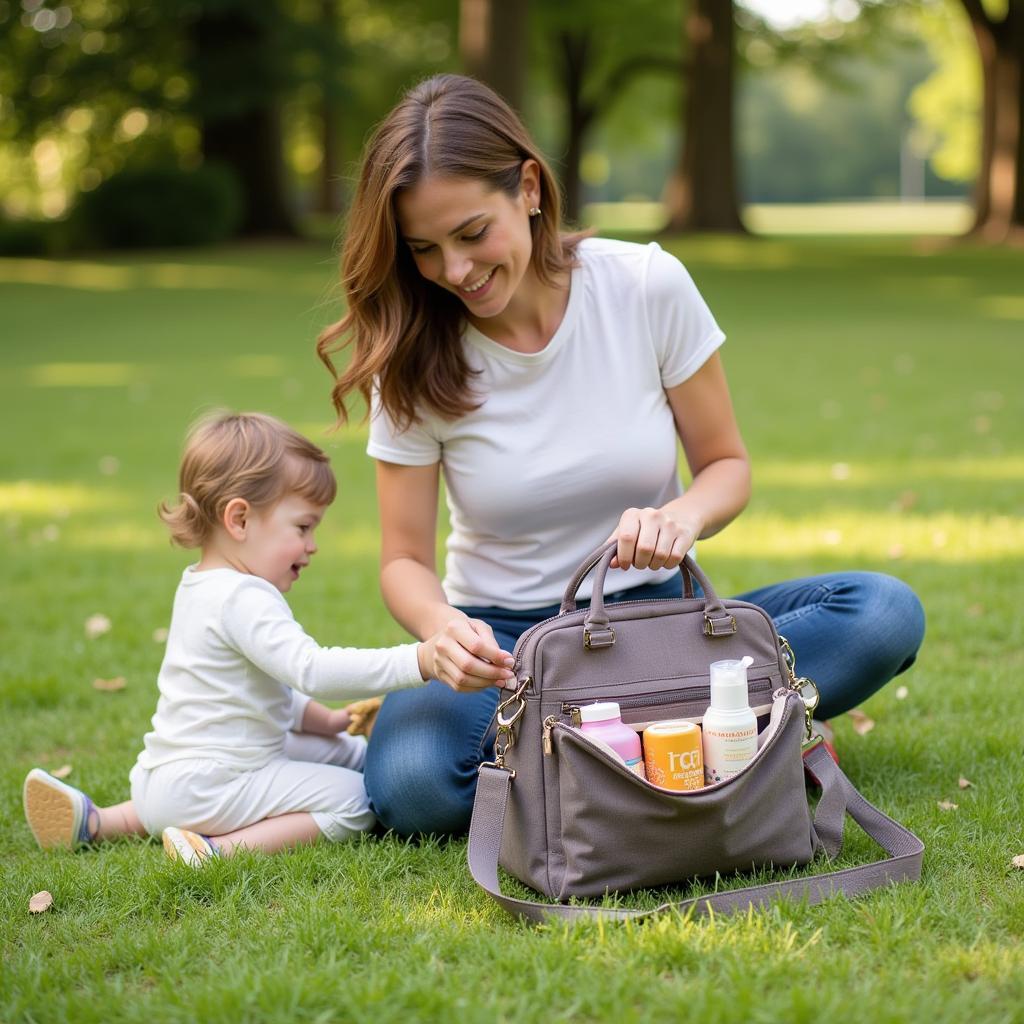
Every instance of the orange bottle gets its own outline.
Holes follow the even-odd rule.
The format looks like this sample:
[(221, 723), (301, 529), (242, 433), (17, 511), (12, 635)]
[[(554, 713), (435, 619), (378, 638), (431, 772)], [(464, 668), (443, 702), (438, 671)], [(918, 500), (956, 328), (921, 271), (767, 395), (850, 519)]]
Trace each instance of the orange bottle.
[(680, 791), (701, 789), (704, 785), (704, 777), (701, 728), (694, 723), (684, 720), (673, 720), (652, 724), (643, 731), (643, 743), (645, 768), (648, 781), (663, 788)]

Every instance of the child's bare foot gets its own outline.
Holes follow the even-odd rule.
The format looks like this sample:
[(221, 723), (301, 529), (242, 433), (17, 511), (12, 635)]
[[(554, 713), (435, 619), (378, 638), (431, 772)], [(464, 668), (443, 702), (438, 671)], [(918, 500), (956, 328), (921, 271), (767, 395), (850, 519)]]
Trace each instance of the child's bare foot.
[(170, 859), (194, 867), (199, 867), (207, 860), (218, 855), (217, 849), (210, 839), (195, 832), (175, 827), (168, 827), (163, 830), (162, 839), (164, 849)]
[(29, 772), (23, 785), (23, 801), (26, 820), (39, 846), (44, 849), (55, 848), (71, 849), (92, 842), (95, 830), (90, 818), (96, 812), (93, 803), (85, 793), (55, 778), (37, 767)]

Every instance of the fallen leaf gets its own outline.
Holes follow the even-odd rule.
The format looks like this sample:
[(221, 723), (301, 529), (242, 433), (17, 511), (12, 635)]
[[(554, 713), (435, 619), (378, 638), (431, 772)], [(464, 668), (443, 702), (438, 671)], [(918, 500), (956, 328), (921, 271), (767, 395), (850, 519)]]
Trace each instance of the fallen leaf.
[(899, 560), (904, 556), (905, 550), (903, 544), (895, 543), (888, 548), (887, 554), (890, 560)]
[(94, 679), (93, 684), (94, 689), (106, 692), (112, 692), (122, 690), (126, 687), (126, 679), (122, 676), (107, 679), (98, 678)]
[(948, 801), (943, 800), (938, 802), (937, 805), (940, 810), (947, 811), (953, 811), (958, 809), (958, 804)]
[(981, 434), (985, 434), (989, 433), (992, 427), (992, 422), (991, 417), (984, 415), (976, 417), (973, 422), (973, 426), (976, 433)]
[(1024, 854), (1013, 856), (1011, 863), (1014, 868), (1019, 869), (1024, 869)]
[(155, 630), (152, 635), (152, 638), (155, 643), (161, 644), (166, 642), (168, 638), (168, 629), (162, 627)]
[(72, 766), (69, 764), (65, 764), (49, 773), (53, 777), (59, 779), (63, 779), (69, 776), (72, 771)]
[(909, 694), (909, 689), (905, 686), (899, 686), (895, 692), (895, 696), (897, 700), (905, 700)]
[(919, 496), (916, 491), (910, 490), (903, 491), (897, 500), (897, 508), (901, 511), (909, 511), (917, 504)]
[(863, 712), (856, 709), (846, 712), (851, 719), (854, 730), (860, 735), (865, 735), (871, 731), (875, 726), (875, 721)]
[(975, 618), (981, 617), (985, 611), (984, 606), (978, 603), (970, 605), (967, 609), (968, 617)]
[(112, 626), (111, 621), (107, 616), (98, 613), (89, 617), (85, 622), (85, 634), (90, 639), (94, 639), (108, 632)]
[(29, 911), (33, 914), (38, 914), (46, 911), (53, 905), (53, 898), (50, 892), (44, 890), (39, 892), (32, 896), (29, 902)]
[(973, 786), (973, 783), (965, 777), (960, 777), (958, 781), (958, 785), (961, 790), (964, 790)]
[(102, 457), (99, 461), (98, 466), (100, 473), (106, 476), (112, 476), (118, 473), (120, 466), (120, 460), (115, 456), (110, 455)]

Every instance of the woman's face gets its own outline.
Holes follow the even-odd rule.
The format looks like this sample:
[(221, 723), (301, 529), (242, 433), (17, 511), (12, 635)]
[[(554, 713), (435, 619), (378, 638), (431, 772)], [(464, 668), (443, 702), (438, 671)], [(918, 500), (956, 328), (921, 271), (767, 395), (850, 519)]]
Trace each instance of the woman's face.
[(429, 177), (397, 196), (396, 213), (402, 240), (409, 248), (421, 276), (458, 296), (472, 318), (488, 318), (502, 314), (530, 271), (532, 248), (529, 209), (539, 204), (539, 177), (535, 161), (524, 162), (521, 191), (513, 197), (473, 178)]

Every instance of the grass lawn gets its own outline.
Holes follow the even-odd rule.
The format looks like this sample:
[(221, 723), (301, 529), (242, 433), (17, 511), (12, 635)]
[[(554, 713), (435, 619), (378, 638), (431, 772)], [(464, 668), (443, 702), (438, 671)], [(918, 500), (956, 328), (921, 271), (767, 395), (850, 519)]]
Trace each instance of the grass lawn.
[[(315, 568), (290, 597), (299, 619), (319, 641), (373, 646), (402, 640), (378, 597), (375, 499), (360, 426), (329, 436), (328, 378), (313, 356), (314, 334), (335, 313), (331, 249), (311, 245), (49, 261), (0, 260), (0, 405), (5, 442), (0, 455), (0, 536), (4, 537), (0, 675), (0, 1021), (511, 1021), (606, 1020), (995, 1022), (1024, 1019), (1024, 873), (1010, 864), (1024, 849), (1021, 684), (1024, 636), (1019, 609), (1024, 551), (1024, 254), (885, 239), (827, 239), (684, 240), (676, 244), (730, 337), (723, 356), (755, 467), (755, 498), (742, 518), (701, 549), (702, 562), (722, 593), (839, 567), (891, 570), (919, 590), (928, 614), (928, 636), (918, 665), (864, 706), (876, 727), (862, 736), (847, 718), (835, 723), (844, 768), (866, 796), (916, 831), (927, 843), (923, 882), (815, 908), (790, 904), (740, 918), (697, 921), (668, 917), (646, 926), (523, 926), (506, 917), (467, 877), (463, 842), (408, 844), (380, 838), (270, 858), (247, 854), (195, 874), (172, 868), (155, 842), (121, 842), (80, 854), (41, 854), (21, 818), (20, 785), (28, 768), (71, 766), (70, 780), (102, 802), (120, 801), (156, 697), (155, 679), (176, 580), (189, 555), (170, 547), (154, 506), (174, 493), (178, 450), (188, 421), (211, 405), (263, 409), (284, 417), (328, 445), (343, 486), (323, 528)], [(843, 864), (867, 862), (878, 852), (851, 824)], [(30, 917), (28, 899), (43, 888), (55, 896), (50, 912)], [(88, 639), (84, 623), (96, 613), (110, 618), (110, 631)], [(121, 692), (96, 691), (94, 678), (125, 677)], [(665, 894), (637, 894), (630, 905), (651, 905)]]

